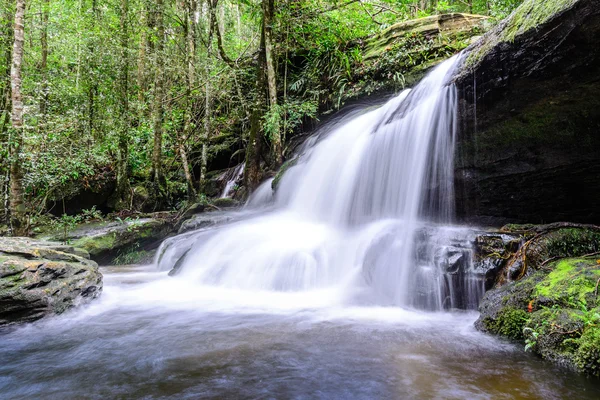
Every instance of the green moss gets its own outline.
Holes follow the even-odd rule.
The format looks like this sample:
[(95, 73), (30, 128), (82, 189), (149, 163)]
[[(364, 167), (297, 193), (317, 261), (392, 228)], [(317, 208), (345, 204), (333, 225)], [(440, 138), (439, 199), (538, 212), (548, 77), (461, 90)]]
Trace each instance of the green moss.
[(576, 341), (578, 346), (578, 347), (575, 353), (575, 362), (578, 369), (585, 372), (590, 375), (600, 377), (600, 330), (596, 325), (585, 330), (582, 336)]
[[(543, 281), (536, 285), (535, 294), (537, 297), (542, 296), (557, 305), (578, 308), (587, 307), (589, 294), (595, 291), (596, 284), (600, 276), (600, 270), (594, 259), (564, 259), (555, 264), (552, 270)], [(596, 299), (591, 299), (594, 303)]]
[(523, 339), (523, 329), (528, 319), (528, 315), (525, 311), (511, 307), (507, 307), (500, 312), (495, 319), (488, 318), (483, 321), (483, 323), (487, 330), (492, 333), (501, 335), (511, 339)]
[(560, 13), (575, 4), (578, 0), (525, 0), (508, 18), (493, 31), (484, 38), (480, 46), (470, 53), (465, 63), (468, 66), (473, 66), (481, 61), (489, 52), (493, 48), (499, 44), (505, 42), (512, 42), (519, 36), (547, 22)]
[(288, 169), (296, 165), (298, 161), (298, 157), (291, 159), (284, 162), (275, 176), (272, 182), (271, 186), (273, 190), (276, 190), (283, 176)]
[(116, 232), (114, 232), (109, 234), (90, 237), (84, 237), (75, 241), (73, 244), (73, 246), (82, 248), (86, 250), (93, 256), (97, 255), (102, 252), (111, 249), (115, 247), (117, 243), (117, 236)]
[(235, 207), (239, 205), (238, 201), (235, 200), (230, 198), (217, 198), (219, 199), (214, 199), (212, 202), (213, 205), (220, 208), (224, 208)]

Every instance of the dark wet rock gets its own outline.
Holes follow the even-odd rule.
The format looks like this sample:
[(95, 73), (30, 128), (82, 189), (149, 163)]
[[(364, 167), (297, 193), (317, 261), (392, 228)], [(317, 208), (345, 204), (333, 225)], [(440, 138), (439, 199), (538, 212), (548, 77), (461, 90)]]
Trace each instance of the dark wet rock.
[(89, 254), (84, 250), (73, 247), (45, 241), (39, 241), (26, 238), (0, 238), (0, 326), (33, 321), (52, 314), (59, 314), (73, 307), (85, 303), (98, 296), (102, 289), (102, 277), (95, 262), (89, 259)]
[(479, 232), (475, 238), (474, 243), (474, 271), (485, 278), (485, 289), (488, 290), (492, 288), (498, 279), (499, 275), (511, 258), (516, 252), (522, 242), (522, 236), (518, 234), (514, 234), (495, 232)]
[(596, 0), (527, 0), (513, 15), (471, 47), (456, 81), (458, 86), (461, 127), (457, 143), (456, 164), (456, 188), (458, 212), (465, 221), (494, 225), (524, 221), (538, 223), (561, 220), (591, 223), (600, 223), (600, 209), (597, 195), (600, 191), (600, 91), (600, 47), (597, 40), (600, 35), (600, 3)]

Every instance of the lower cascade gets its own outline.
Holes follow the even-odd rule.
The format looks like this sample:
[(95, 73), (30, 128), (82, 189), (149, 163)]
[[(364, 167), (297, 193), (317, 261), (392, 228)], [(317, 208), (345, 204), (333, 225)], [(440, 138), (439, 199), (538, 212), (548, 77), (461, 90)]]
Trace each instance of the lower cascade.
[(249, 292), (292, 292), (320, 296), (327, 304), (392, 305), (430, 310), (454, 308), (474, 309), (483, 292), (483, 281), (473, 274), (471, 234), (467, 229), (450, 227), (454, 212), (453, 173), (453, 156), (457, 125), (457, 94), (451, 78), (460, 60), (460, 54), (439, 65), (414, 89), (406, 90), (379, 108), (368, 109), (330, 124), (304, 146), (297, 159), (278, 183), (274, 199), (270, 194), (270, 179), (258, 189), (243, 211), (228, 224), (184, 234), (165, 241), (157, 254), (156, 263), (161, 270), (168, 270), (179, 279), (207, 287), (241, 290)]

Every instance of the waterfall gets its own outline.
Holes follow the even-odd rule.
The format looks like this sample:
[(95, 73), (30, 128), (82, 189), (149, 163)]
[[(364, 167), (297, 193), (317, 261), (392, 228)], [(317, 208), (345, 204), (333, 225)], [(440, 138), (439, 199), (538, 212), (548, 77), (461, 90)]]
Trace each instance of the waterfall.
[(434, 310), (457, 307), (470, 308), (473, 301), (469, 298), (480, 295), (479, 282), (472, 283), (469, 274), (471, 254), (467, 230), (445, 226), (451, 222), (454, 210), (453, 175), (453, 157), (457, 123), (456, 89), (450, 81), (460, 57), (456, 56), (435, 67), (413, 90), (406, 90), (382, 106), (331, 124), (303, 148), (295, 165), (288, 169), (279, 183), (274, 200), (270, 199), (270, 182), (260, 188), (257, 204), (272, 201), (273, 207), (257, 215), (223, 226), (188, 234), (181, 240), (172, 240), (176, 249), (160, 249), (171, 256), (158, 259), (159, 269), (170, 269), (177, 263), (178, 278), (212, 287), (242, 290), (248, 293), (278, 292), (327, 293), (338, 304), (363, 304), (394, 305)]
[(244, 172), (245, 167), (245, 163), (241, 163), (233, 169), (233, 173), (227, 174), (226, 179), (228, 179), (222, 192), (220, 196), (222, 198), (228, 198), (233, 194), (233, 190), (238, 182), (242, 176)]

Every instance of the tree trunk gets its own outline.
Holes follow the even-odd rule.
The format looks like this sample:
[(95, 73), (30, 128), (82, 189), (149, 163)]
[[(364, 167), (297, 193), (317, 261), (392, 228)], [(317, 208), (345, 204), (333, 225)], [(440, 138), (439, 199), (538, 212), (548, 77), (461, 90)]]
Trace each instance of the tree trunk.
[(156, 26), (157, 34), (155, 50), (155, 77), (153, 118), (154, 141), (153, 146), (152, 161), (151, 180), (154, 184), (153, 188), (155, 197), (160, 205), (165, 199), (166, 195), (166, 181), (162, 169), (162, 144), (164, 111), (164, 50), (165, 40), (164, 13), (164, 4), (163, 0), (156, 0)]
[(192, 92), (195, 82), (196, 46), (196, 36), (197, 30), (196, 25), (196, 20), (194, 14), (196, 10), (196, 0), (188, 0), (186, 14), (186, 37), (187, 79), (187, 86), (186, 95), (187, 103), (185, 121), (183, 135), (179, 141), (179, 151), (187, 184), (188, 198), (191, 200), (196, 198), (196, 192), (194, 187), (192, 175), (189, 166), (186, 147), (187, 141), (191, 134), (193, 126), (194, 104), (192, 97)]
[(7, 225), (10, 225), (9, 199), (10, 185), (10, 166), (8, 129), (10, 124), (11, 96), (11, 75), (13, 32), (13, 23), (14, 11), (12, 2), (9, 7), (5, 7), (0, 14), (0, 21), (3, 23), (0, 26), (0, 49), (3, 53), (1, 63), (2, 76), (0, 76), (0, 182), (0, 195), (2, 203), (2, 209), (1, 214)]
[(20, 159), (20, 154), (22, 150), (24, 125), (23, 114), (24, 109), (21, 90), (22, 84), (22, 76), (21, 78), (24, 48), (24, 26), (25, 0), (16, 0), (16, 6), (14, 24), (14, 42), (12, 55), (11, 76), (11, 101), (12, 105), (11, 118), (12, 129), (9, 144), (11, 160), (10, 171), (10, 225), (11, 233), (15, 236), (21, 236), (26, 235), (27, 229), (25, 218), (25, 208), (23, 196), (22, 179), (22, 163)]
[(49, 0), (44, 0), (42, 4), (42, 26), (40, 42), (41, 46), (41, 57), (40, 70), (42, 77), (41, 90), (41, 94), (39, 102), (39, 109), (43, 119), (45, 120), (45, 114), (47, 113), (48, 95), (48, 73), (47, 69), (48, 51), (48, 25), (50, 4)]
[(262, 147), (262, 141), (261, 118), (263, 114), (266, 101), (265, 94), (265, 63), (264, 40), (264, 30), (261, 38), (256, 76), (256, 95), (250, 119), (250, 130), (249, 139), (246, 151), (245, 184), (250, 193), (260, 184), (261, 174), (260, 166)]
[(272, 35), (272, 29), (274, 21), (274, 0), (262, 0), (263, 16), (263, 25), (264, 47), (267, 82), (268, 91), (269, 109), (272, 115), (271, 124), (269, 130), (272, 147), (274, 161), (278, 167), (282, 162), (282, 143), (279, 120), (279, 113), (277, 105), (277, 94), (276, 77), (275, 60)]
[(120, 123), (118, 135), (117, 181), (114, 196), (114, 205), (116, 209), (121, 210), (129, 207), (131, 198), (131, 189), (129, 181), (128, 168), (128, 142), (130, 123), (128, 94), (129, 90), (129, 43), (128, 22), (129, 0), (121, 0), (120, 23), (121, 66), (119, 74)]
[(215, 18), (215, 8), (217, 4), (217, 0), (208, 0), (210, 18), (208, 26), (208, 32), (205, 68), (205, 104), (204, 127), (204, 131), (202, 147), (200, 181), (202, 186), (206, 177), (207, 161), (208, 141), (210, 137), (211, 127), (210, 129), (211, 117), (211, 90), (210, 79), (212, 55), (213, 24), (212, 22)]
[(138, 99), (140, 104), (144, 104), (145, 100), (146, 86), (145, 71), (147, 43), (147, 37), (148, 23), (149, 19), (147, 15), (148, 11), (145, 4), (141, 12), (140, 25), (141, 29), (140, 36), (140, 42), (138, 51), (137, 70)]

